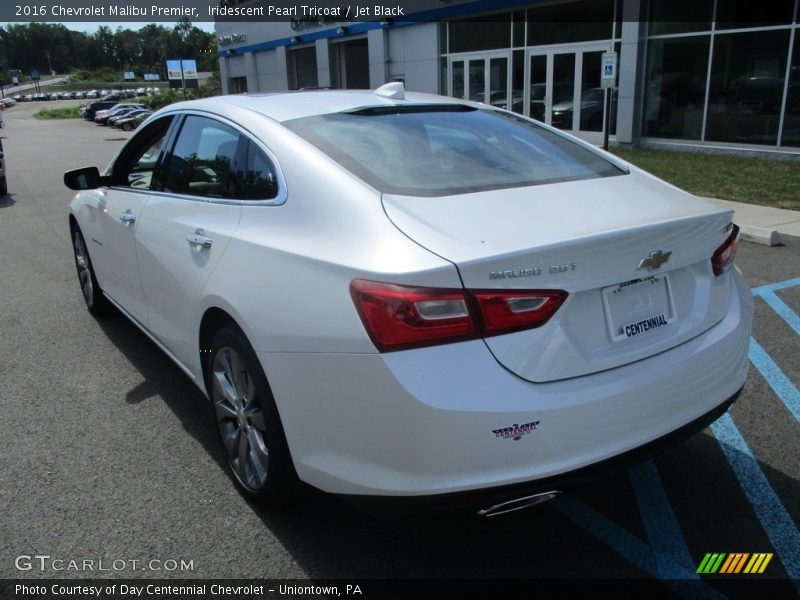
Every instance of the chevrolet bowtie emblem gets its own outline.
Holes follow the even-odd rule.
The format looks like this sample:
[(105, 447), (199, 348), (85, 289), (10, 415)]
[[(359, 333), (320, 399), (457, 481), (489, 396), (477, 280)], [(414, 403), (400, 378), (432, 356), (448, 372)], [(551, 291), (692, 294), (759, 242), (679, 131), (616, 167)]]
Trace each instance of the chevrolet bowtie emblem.
[(647, 257), (640, 259), (637, 269), (638, 270), (646, 269), (651, 271), (658, 269), (670, 259), (671, 252), (664, 252), (660, 250), (655, 252), (651, 252)]

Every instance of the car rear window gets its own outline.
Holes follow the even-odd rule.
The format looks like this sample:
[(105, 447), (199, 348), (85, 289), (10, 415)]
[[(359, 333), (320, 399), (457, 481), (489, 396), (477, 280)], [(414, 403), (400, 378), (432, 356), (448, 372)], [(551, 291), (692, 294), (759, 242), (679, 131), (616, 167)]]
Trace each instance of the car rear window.
[(503, 112), (457, 105), (417, 106), (409, 108), (385, 107), (307, 117), (286, 121), (284, 125), (320, 149), (358, 177), (383, 193), (418, 196), (439, 196), (620, 175), (626, 172), (598, 154), (528, 120)]

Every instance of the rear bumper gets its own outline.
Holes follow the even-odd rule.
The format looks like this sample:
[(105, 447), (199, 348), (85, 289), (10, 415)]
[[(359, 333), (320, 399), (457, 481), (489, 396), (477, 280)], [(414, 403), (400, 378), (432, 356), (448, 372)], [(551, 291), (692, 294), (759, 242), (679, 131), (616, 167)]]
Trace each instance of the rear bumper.
[(702, 335), (656, 356), (603, 372), (545, 384), (529, 383), (501, 368), (481, 340), (389, 354), (259, 354), (278, 404), (297, 472), (302, 480), (329, 493), (365, 496), (428, 496), (432, 502), (459, 492), (490, 490), (495, 497), (578, 482), (598, 471), (617, 468), (694, 433), (721, 415), (736, 397), (748, 374), (747, 351), (752, 321), (752, 297), (737, 275), (731, 277), (730, 305), (724, 319)]
[(738, 398), (743, 388), (740, 388), (734, 395), (710, 411), (676, 430), (632, 450), (588, 466), (559, 475), (517, 484), (464, 492), (412, 497), (353, 495), (343, 496), (344, 500), (366, 510), (401, 515), (419, 509), (462, 509), (474, 512), (492, 505), (502, 504), (520, 498), (553, 491), (567, 492), (574, 488), (614, 474), (658, 455), (682, 443), (707, 427), (728, 411)]

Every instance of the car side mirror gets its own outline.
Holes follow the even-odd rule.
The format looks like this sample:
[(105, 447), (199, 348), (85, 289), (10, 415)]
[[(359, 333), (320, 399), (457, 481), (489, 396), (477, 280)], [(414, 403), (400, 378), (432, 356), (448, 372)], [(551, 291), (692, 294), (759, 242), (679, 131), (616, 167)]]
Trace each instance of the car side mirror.
[(69, 189), (76, 190), (86, 190), (95, 189), (108, 184), (109, 178), (105, 176), (101, 176), (97, 167), (85, 167), (65, 172), (63, 177), (64, 183)]

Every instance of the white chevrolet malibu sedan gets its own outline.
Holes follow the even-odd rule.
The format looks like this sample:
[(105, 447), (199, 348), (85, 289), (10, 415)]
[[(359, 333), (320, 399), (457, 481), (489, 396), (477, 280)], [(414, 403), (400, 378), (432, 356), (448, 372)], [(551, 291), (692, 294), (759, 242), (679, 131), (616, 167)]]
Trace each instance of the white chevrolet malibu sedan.
[(571, 484), (638, 460), (701, 429), (728, 409), (745, 383), (753, 300), (733, 264), (738, 232), (730, 214), (556, 129), (494, 107), (430, 95), (405, 93), (400, 83), (373, 91), (324, 91), (223, 97), (173, 104), (149, 117), (102, 175), (94, 166), (65, 173), (65, 184), (78, 192), (71, 204), (69, 220), (80, 287), (92, 314), (115, 307), (156, 343), (209, 398), (233, 477), (244, 493), (276, 505), (289, 503), (303, 481), (327, 492), (361, 498), (408, 498), (436, 505), (470, 503), (480, 514), (495, 515), (550, 499)]

